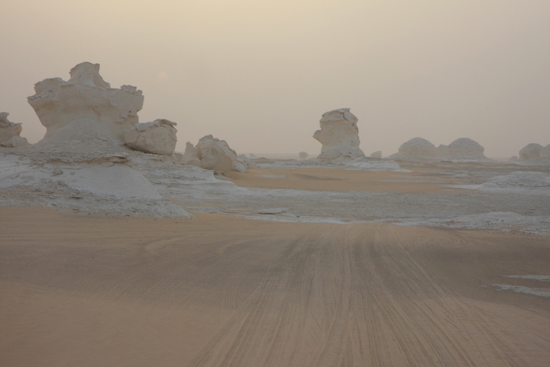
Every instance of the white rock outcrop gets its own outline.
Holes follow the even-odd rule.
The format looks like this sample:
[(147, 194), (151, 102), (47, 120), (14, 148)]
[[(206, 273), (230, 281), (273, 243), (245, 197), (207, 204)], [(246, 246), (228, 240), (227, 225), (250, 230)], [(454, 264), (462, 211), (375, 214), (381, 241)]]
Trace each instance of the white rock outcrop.
[(137, 112), (142, 109), (144, 98), (141, 91), (132, 86), (124, 85), (119, 89), (111, 88), (109, 83), (105, 82), (99, 73), (100, 65), (87, 62), (82, 62), (70, 70), (71, 77), (67, 82), (60, 78), (49, 78), (35, 84), (35, 95), (28, 97), (28, 101), (35, 111), (41, 123), (46, 127), (47, 131), (43, 140), (48, 140), (60, 129), (75, 123), (82, 123), (99, 125), (108, 132), (117, 141), (122, 144), (124, 140), (123, 136), (126, 130), (134, 129), (138, 121)]
[(484, 152), (484, 147), (475, 141), (471, 139), (467, 138), (459, 138), (452, 142), (448, 147), (448, 154), (449, 158), (454, 159), (471, 159), (475, 160), (482, 159), (486, 159)]
[(170, 155), (174, 153), (177, 141), (177, 131), (175, 127), (177, 124), (171, 121), (164, 119), (158, 119), (152, 122), (140, 123), (131, 128), (124, 133), (124, 142), (130, 147), (136, 150), (148, 153), (166, 155)]
[(321, 154), (317, 157), (321, 159), (331, 160), (341, 158), (349, 158), (353, 159), (365, 156), (363, 152), (359, 147), (360, 143), (357, 124), (358, 120), (356, 116), (351, 113), (349, 108), (341, 108), (324, 113), (320, 121), (320, 125), (321, 129), (316, 131), (313, 136), (317, 140), (322, 144)]
[(22, 129), (22, 124), (9, 121), (8, 117), (10, 113), (4, 112), (0, 112), (0, 146), (7, 147), (19, 147), (24, 146), (29, 144), (28, 140), (20, 136)]
[(196, 147), (197, 155), (201, 162), (201, 167), (208, 170), (212, 170), (216, 173), (224, 173), (232, 171), (246, 172), (246, 164), (239, 159), (235, 151), (230, 148), (226, 141), (215, 138), (211, 135), (207, 135), (200, 139)]
[(425, 139), (420, 137), (415, 137), (404, 143), (398, 148), (397, 158), (399, 157), (417, 159), (435, 159), (438, 155), (437, 148), (432, 143)]
[(201, 162), (198, 156), (197, 151), (191, 142), (187, 142), (185, 151), (182, 157), (181, 158), (181, 163), (184, 165), (192, 165), (197, 167), (201, 167)]
[(542, 145), (535, 143), (531, 143), (522, 148), (519, 152), (519, 160), (523, 161), (539, 159), (544, 148)]
[(398, 159), (439, 160), (488, 160), (484, 154), (484, 149), (480, 144), (469, 138), (460, 138), (455, 140), (447, 146), (442, 144), (437, 147), (424, 138), (416, 137), (402, 144), (399, 148), (399, 152), (389, 157)]

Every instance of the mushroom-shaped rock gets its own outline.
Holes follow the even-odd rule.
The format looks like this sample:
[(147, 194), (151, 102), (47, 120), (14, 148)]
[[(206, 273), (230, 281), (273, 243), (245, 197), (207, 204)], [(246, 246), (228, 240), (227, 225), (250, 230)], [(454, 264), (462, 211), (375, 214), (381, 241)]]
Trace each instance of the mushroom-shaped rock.
[(398, 152), (398, 156), (406, 158), (432, 159), (438, 156), (436, 147), (432, 143), (425, 139), (420, 137), (416, 137), (404, 143), (400, 146)]
[(8, 120), (9, 113), (5, 112), (0, 112), (0, 145), (6, 147), (17, 147), (27, 145), (29, 144), (26, 139), (19, 136), (22, 130), (22, 123), (15, 123)]
[(526, 146), (519, 151), (519, 159), (523, 161), (528, 160), (532, 160), (539, 159), (541, 155), (543, 148), (540, 144), (532, 143)]
[(181, 159), (181, 163), (185, 165), (191, 165), (199, 167), (201, 167), (201, 162), (197, 154), (197, 151), (191, 142), (187, 142), (185, 151)]
[(152, 122), (142, 123), (138, 124), (133, 128), (124, 133), (124, 140), (127, 145), (133, 149), (149, 153), (165, 155), (170, 155), (174, 152), (177, 141), (177, 131), (175, 127), (176, 123), (170, 121), (165, 119), (158, 119)]
[(202, 168), (212, 170), (216, 173), (223, 173), (233, 171), (246, 172), (246, 164), (239, 159), (235, 151), (230, 148), (226, 141), (215, 138), (211, 135), (207, 135), (200, 139), (196, 146), (197, 154), (201, 162)]
[(322, 144), (321, 154), (317, 158), (330, 160), (340, 158), (353, 158), (364, 157), (364, 153), (359, 147), (360, 143), (357, 124), (358, 120), (356, 116), (351, 113), (349, 108), (341, 108), (324, 113), (320, 121), (320, 125), (321, 129), (316, 131), (313, 136), (317, 140)]
[(379, 149), (379, 151), (376, 151), (370, 154), (370, 157), (373, 158), (382, 158), (382, 153)]
[(119, 89), (111, 88), (109, 84), (103, 80), (99, 73), (99, 64), (93, 64), (86, 61), (75, 66), (70, 72), (71, 77), (67, 82), (60, 78), (49, 78), (35, 84), (35, 95), (28, 97), (28, 101), (35, 111), (41, 123), (46, 127), (47, 131), (43, 140), (49, 139), (60, 129), (70, 124), (76, 123), (95, 124), (100, 125), (112, 135), (120, 145), (124, 142), (123, 136), (125, 131), (133, 128), (138, 122), (137, 112), (142, 108), (144, 98), (141, 91), (132, 86), (124, 85)]
[(484, 147), (475, 141), (471, 139), (467, 138), (459, 138), (452, 142), (448, 147), (448, 154), (450, 158), (455, 159), (485, 159), (484, 151)]

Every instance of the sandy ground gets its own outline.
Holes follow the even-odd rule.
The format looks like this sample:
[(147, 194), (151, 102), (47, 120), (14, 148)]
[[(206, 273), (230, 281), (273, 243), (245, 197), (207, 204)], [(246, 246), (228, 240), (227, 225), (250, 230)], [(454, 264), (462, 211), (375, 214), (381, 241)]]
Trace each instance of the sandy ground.
[(391, 172), (348, 170), (340, 168), (312, 168), (280, 169), (265, 169), (252, 167), (248, 169), (246, 173), (234, 172), (225, 173), (227, 177), (231, 178), (235, 184), (241, 187), (246, 187), (268, 189), (282, 189), (328, 191), (340, 192), (345, 191), (357, 191), (403, 193), (433, 193), (459, 191), (445, 186), (459, 180), (436, 172)]
[[(517, 275), (550, 275), (550, 247), (548, 238), (508, 233), (450, 230), (382, 223), (335, 225), (255, 221), (216, 214), (198, 214), (195, 219), (125, 219), (63, 214), (43, 208), (0, 207), (0, 366), (508, 366), (547, 366), (550, 359), (550, 297), (550, 282), (532, 279), (506, 277)], [(540, 296), (504, 290), (494, 285), (503, 285), (538, 290)]]

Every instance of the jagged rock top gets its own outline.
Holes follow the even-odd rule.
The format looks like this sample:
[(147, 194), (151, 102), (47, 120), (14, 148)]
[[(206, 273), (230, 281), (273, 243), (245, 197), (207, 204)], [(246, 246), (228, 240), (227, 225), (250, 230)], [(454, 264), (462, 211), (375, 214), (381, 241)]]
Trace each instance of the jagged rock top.
[(322, 115), (320, 122), (340, 121), (345, 120), (352, 122), (354, 124), (358, 122), (358, 118), (353, 114), (350, 112), (350, 108), (339, 108), (341, 109), (337, 109), (326, 112)]

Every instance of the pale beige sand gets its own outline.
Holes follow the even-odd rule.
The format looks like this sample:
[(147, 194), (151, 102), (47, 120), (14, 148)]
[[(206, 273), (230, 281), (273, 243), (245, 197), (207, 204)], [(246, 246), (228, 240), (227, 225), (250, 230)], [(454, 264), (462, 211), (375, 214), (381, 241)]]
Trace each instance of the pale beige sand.
[[(224, 174), (238, 186), (268, 189), (286, 189), (332, 191), (358, 191), (381, 192), (412, 193), (426, 193), (459, 191), (455, 189), (451, 189), (445, 186), (453, 183), (453, 178), (442, 174), (426, 172), (396, 172), (374, 171), (346, 170), (341, 168), (319, 168), (273, 169), (249, 168), (246, 173), (230, 172)], [(270, 175), (282, 177), (265, 177), (261, 175)]]
[(508, 284), (541, 287), (540, 281), (506, 278), (502, 275), (550, 275), (550, 248), (548, 239), (522, 235), (398, 226), (386, 223), (340, 225), (263, 222), (203, 213), (193, 220), (158, 219), (120, 219), (74, 216), (39, 208), (0, 208), (0, 366), (391, 366), (547, 366), (550, 359), (550, 299), (498, 290), (490, 284)]

